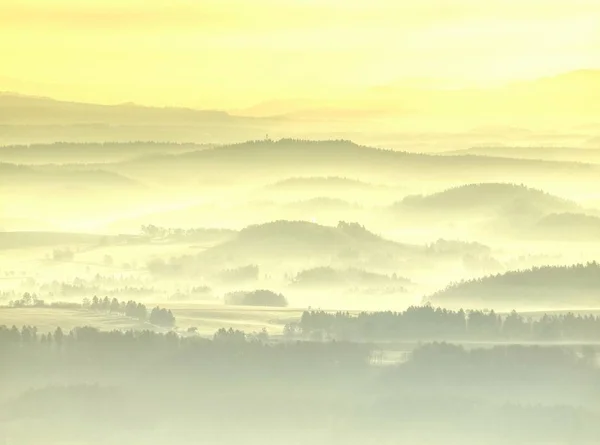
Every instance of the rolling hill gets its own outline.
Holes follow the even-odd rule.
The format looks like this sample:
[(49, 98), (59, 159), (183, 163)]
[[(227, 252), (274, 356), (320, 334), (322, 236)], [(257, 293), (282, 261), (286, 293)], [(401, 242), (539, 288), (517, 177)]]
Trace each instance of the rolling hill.
[(480, 279), (465, 281), (453, 284), (425, 298), (425, 300), (435, 305), (446, 306), (460, 306), (474, 308), (530, 309), (551, 308), (563, 309), (580, 307), (597, 308), (600, 304), (600, 265), (595, 262), (584, 264), (578, 264), (570, 266), (549, 266), (509, 272), (502, 274), (488, 276)]
[(355, 269), (336, 269), (329, 267), (317, 267), (300, 271), (293, 279), (291, 284), (294, 288), (307, 289), (315, 288), (317, 289), (365, 286), (403, 286), (411, 284), (410, 280), (395, 275), (391, 276)]
[(214, 248), (215, 251), (252, 251), (258, 248), (267, 249), (273, 254), (277, 253), (286, 254), (306, 253), (310, 254), (323, 252), (331, 253), (341, 249), (364, 247), (387, 249), (393, 249), (398, 251), (411, 252), (418, 250), (416, 246), (401, 245), (384, 239), (355, 223), (348, 223), (340, 222), (336, 228), (303, 221), (275, 221), (268, 223), (250, 226), (240, 231), (237, 237), (233, 240)]
[(328, 191), (358, 191), (369, 190), (380, 187), (365, 182), (353, 179), (331, 176), (333, 177), (321, 177), (310, 176), (306, 177), (294, 177), (285, 179), (265, 187), (269, 190), (286, 192), (311, 191), (322, 193)]
[(143, 185), (136, 181), (117, 173), (95, 168), (80, 168), (76, 169), (65, 166), (28, 166), (5, 163), (0, 163), (0, 186), (14, 186), (44, 189), (49, 186), (53, 188), (64, 187), (76, 187), (81, 189), (92, 188), (108, 189), (113, 188), (144, 189)]
[(92, 143), (77, 143), (57, 142), (50, 144), (16, 145), (8, 146), (0, 146), (0, 161), (28, 165), (51, 164), (80, 164), (117, 162), (139, 157), (160, 154), (172, 154), (201, 149), (211, 147), (197, 144), (146, 142), (138, 142), (122, 143), (114, 142)]
[(524, 208), (535, 209), (540, 212), (550, 212), (574, 210), (578, 208), (577, 203), (552, 195), (540, 190), (524, 186), (507, 183), (479, 183), (459, 186), (429, 195), (412, 195), (395, 204), (392, 208), (399, 210), (419, 211), (439, 213), (462, 214), (473, 212), (479, 213), (489, 211), (496, 211), (504, 209), (513, 211), (517, 208)]
[(587, 164), (473, 156), (444, 156), (402, 152), (365, 147), (343, 140), (318, 141), (282, 139), (277, 141), (264, 140), (248, 142), (170, 156), (112, 164), (110, 169), (132, 177), (153, 177), (171, 181), (175, 175), (179, 181), (231, 184), (234, 179), (239, 182), (277, 181), (299, 176), (334, 176), (349, 177), (366, 182), (406, 186), (408, 181), (426, 181), (430, 183), (501, 181), (520, 182), (525, 177), (535, 178), (537, 182), (554, 182), (577, 178), (577, 182), (595, 181), (600, 175), (600, 166)]
[(568, 240), (586, 242), (600, 242), (600, 217), (579, 213), (552, 213), (541, 218), (531, 229), (527, 235), (534, 237), (551, 240)]
[(596, 163), (600, 163), (600, 149), (586, 149), (570, 147), (554, 147), (550, 146), (546, 147), (541, 146), (537, 147), (487, 146), (442, 152), (445, 155), (472, 155), (511, 158), (520, 159), (543, 160), (571, 162)]
[[(374, 234), (358, 224), (341, 222), (336, 226), (326, 226), (304, 221), (275, 221), (268, 223), (248, 226), (242, 230), (233, 238), (216, 246), (207, 249), (193, 257), (189, 256), (170, 260), (171, 269), (194, 274), (200, 269), (204, 275), (222, 270), (255, 264), (265, 270), (286, 272), (299, 270), (316, 265), (338, 265), (345, 268), (352, 267), (368, 268), (374, 271), (383, 271), (391, 273), (412, 259), (425, 257), (426, 251), (423, 246), (396, 243)], [(416, 263), (406, 267), (419, 267)]]

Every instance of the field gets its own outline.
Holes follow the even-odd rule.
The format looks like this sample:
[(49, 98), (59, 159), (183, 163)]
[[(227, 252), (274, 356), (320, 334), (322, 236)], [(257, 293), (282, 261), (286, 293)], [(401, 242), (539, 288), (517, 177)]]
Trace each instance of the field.
[[(302, 310), (285, 308), (239, 307), (208, 303), (179, 303), (167, 304), (161, 303), (161, 307), (166, 307), (171, 309), (177, 320), (177, 326), (179, 330), (184, 331), (191, 327), (196, 327), (199, 334), (205, 336), (210, 336), (220, 328), (232, 328), (242, 330), (249, 333), (260, 331), (264, 328), (271, 335), (281, 334), (285, 323), (300, 317)], [(134, 319), (112, 314), (95, 312), (87, 309), (31, 308), (14, 308), (2, 307), (0, 311), (0, 325), (15, 326), (29, 325), (36, 326), (42, 333), (54, 331), (59, 326), (66, 331), (79, 326), (91, 326), (102, 330), (125, 329), (147, 329), (163, 331), (159, 328), (147, 323), (141, 323)], [(147, 303), (148, 308), (153, 306)]]

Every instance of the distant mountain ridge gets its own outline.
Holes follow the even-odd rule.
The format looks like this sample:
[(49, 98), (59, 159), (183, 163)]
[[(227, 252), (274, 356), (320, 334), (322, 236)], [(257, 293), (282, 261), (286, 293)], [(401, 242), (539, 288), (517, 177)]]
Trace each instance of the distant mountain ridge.
[(573, 162), (589, 162), (600, 163), (600, 149), (586, 148), (562, 147), (557, 147), (553, 146), (547, 147), (542, 146), (538, 147), (524, 146), (526, 147), (512, 146), (481, 146), (464, 149), (441, 152), (442, 155), (468, 155), (500, 157), (520, 159), (543, 160), (547, 160)]
[(107, 105), (62, 101), (49, 98), (0, 93), (0, 145), (43, 144), (59, 142), (87, 142), (98, 143), (108, 141), (118, 142), (155, 141), (210, 143), (231, 143), (263, 136), (279, 123), (282, 119), (272, 119), (234, 116), (224, 111), (166, 107), (151, 107), (128, 103), (112, 105)]
[[(67, 122), (72, 123), (113, 122), (119, 117), (123, 122), (139, 121), (161, 123), (195, 123), (198, 119), (215, 122), (245, 122), (252, 119), (279, 121), (299, 119), (364, 119), (369, 117), (400, 116), (422, 116), (442, 114), (487, 115), (509, 116), (515, 113), (523, 115), (534, 112), (538, 115), (575, 116), (600, 116), (600, 70), (584, 69), (535, 79), (509, 83), (499, 87), (477, 88), (443, 88), (434, 83), (401, 82), (349, 92), (342, 98), (306, 98), (267, 100), (248, 108), (227, 112), (219, 110), (204, 110), (181, 107), (155, 107), (139, 105), (129, 102), (112, 105), (103, 105), (56, 100), (47, 97), (33, 96), (10, 92), (0, 92), (0, 124), (22, 122), (26, 119), (38, 122)], [(461, 103), (460, 112), (456, 108), (456, 103)]]
[(424, 116), (445, 115), (452, 117), (459, 115), (482, 116), (500, 116), (508, 118), (515, 114), (525, 117), (532, 113), (538, 116), (600, 116), (600, 70), (587, 69), (568, 72), (552, 76), (509, 83), (498, 87), (476, 88), (446, 88), (430, 82), (419, 83), (402, 81), (355, 91), (342, 100), (334, 98), (317, 100), (308, 98), (298, 98), (293, 100), (267, 101), (239, 112), (244, 115), (265, 116), (284, 115), (301, 118), (330, 119), (334, 116), (361, 119), (368, 117), (397, 116)]
[(198, 120), (224, 122), (236, 119), (224, 111), (208, 110), (199, 110), (187, 108), (159, 107), (151, 107), (129, 103), (110, 105), (103, 105), (78, 102), (62, 101), (46, 97), (30, 96), (12, 93), (0, 92), (0, 124), (51, 123), (76, 124), (95, 123), (110, 123), (117, 124), (134, 123), (143, 124), (158, 123), (162, 124), (171, 123), (198, 123)]

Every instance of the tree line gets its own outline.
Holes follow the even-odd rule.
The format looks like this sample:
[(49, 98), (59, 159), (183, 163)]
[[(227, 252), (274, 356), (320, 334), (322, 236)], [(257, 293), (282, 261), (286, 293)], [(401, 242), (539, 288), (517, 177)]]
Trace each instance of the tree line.
[[(598, 413), (600, 373), (570, 348), (511, 345), (473, 349), (442, 343), (428, 343), (417, 348), (406, 362), (384, 369), (369, 366), (370, 345), (339, 341), (295, 341), (272, 344), (233, 329), (220, 329), (212, 338), (188, 337), (150, 331), (104, 332), (87, 327), (41, 334), (34, 326), (19, 328), (0, 327), (0, 355), (3, 359), (0, 390), (10, 387), (8, 402), (0, 405), (0, 417), (24, 426), (3, 437), (8, 428), (0, 428), (0, 442), (38, 444), (78, 443), (89, 437), (97, 439), (94, 443), (129, 443), (134, 436), (139, 443), (291, 443), (308, 443), (323, 444), (340, 443), (460, 443), (464, 444), (595, 443), (600, 431)], [(170, 426), (169, 430), (158, 438), (153, 425)], [(20, 385), (23, 389), (18, 397), (11, 396)], [(327, 432), (325, 436), (315, 436), (314, 430)]]
[(82, 306), (91, 310), (108, 312), (127, 316), (145, 322), (147, 321), (153, 325), (170, 328), (176, 326), (176, 320), (171, 310), (158, 307), (158, 306), (149, 311), (146, 305), (132, 300), (126, 301), (120, 301), (116, 298), (109, 299), (108, 297), (100, 298), (94, 296), (92, 300), (84, 299)]
[(462, 310), (456, 311), (424, 305), (410, 307), (402, 312), (364, 312), (354, 315), (344, 312), (305, 311), (298, 322), (287, 323), (283, 332), (289, 337), (342, 339), (361, 341), (392, 340), (462, 340), (515, 341), (551, 341), (568, 340), (595, 341), (600, 340), (600, 317), (589, 314), (585, 315), (576, 315), (572, 313), (553, 315), (545, 314), (539, 318), (525, 317), (514, 311), (506, 315), (497, 314), (493, 311), (472, 310), (468, 311)]
[[(145, 369), (155, 372), (186, 373), (225, 371), (251, 377), (291, 377), (296, 374), (318, 376), (318, 372), (347, 373), (370, 371), (375, 352), (373, 344), (342, 341), (298, 341), (270, 343), (266, 335), (250, 335), (235, 329), (219, 329), (211, 338), (178, 335), (172, 331), (165, 333), (150, 331), (101, 331), (92, 327), (77, 327), (66, 333), (59, 326), (54, 332), (42, 333), (34, 326), (13, 327), (0, 326), (0, 352), (5, 360), (5, 372), (41, 374), (44, 369), (89, 369), (93, 372), (134, 372), (134, 375)], [(575, 386), (586, 380), (600, 396), (600, 376), (598, 372), (597, 349), (592, 346), (577, 347), (509, 345), (469, 349), (455, 344), (428, 342), (418, 346), (409, 355), (407, 360), (390, 367), (383, 382), (391, 380), (399, 386), (431, 379), (463, 384), (485, 383), (490, 380), (509, 383), (514, 379), (526, 379), (554, 381), (558, 374), (571, 379)]]
[(18, 308), (48, 308), (69, 309), (82, 308), (96, 311), (100, 311), (122, 315), (155, 325), (168, 328), (172, 328), (176, 326), (176, 319), (171, 310), (165, 308), (155, 307), (149, 311), (146, 305), (132, 300), (126, 301), (120, 301), (116, 298), (109, 299), (108, 297), (100, 298), (94, 296), (91, 300), (85, 297), (82, 304), (71, 302), (55, 302), (47, 303), (43, 300), (38, 298), (36, 294), (31, 294), (27, 292), (19, 299), (9, 301), (9, 307)]
[[(600, 287), (600, 264), (595, 261), (565, 266), (548, 266), (534, 267), (524, 270), (515, 270), (479, 278), (450, 283), (444, 288), (430, 295), (427, 299), (432, 301), (438, 299), (474, 297), (490, 300), (495, 298), (501, 301), (522, 299), (524, 295), (530, 298), (538, 300), (564, 298), (577, 292), (586, 291), (593, 300), (595, 291)], [(536, 289), (543, 285), (545, 292), (540, 292)], [(513, 291), (518, 288), (518, 292)]]
[(34, 326), (13, 327), (0, 326), (0, 353), (5, 361), (7, 372), (43, 373), (44, 369), (65, 368), (88, 369), (95, 374), (105, 372), (132, 372), (136, 375), (143, 370), (171, 372), (195, 372), (227, 370), (234, 372), (240, 372), (248, 377), (256, 370), (278, 374), (285, 371), (291, 373), (306, 371), (308, 363), (310, 372), (320, 369), (340, 370), (365, 369), (370, 363), (371, 349), (368, 345), (346, 342), (311, 342), (271, 343), (264, 332), (252, 336), (235, 329), (220, 329), (210, 338), (195, 336), (181, 336), (172, 331), (160, 333), (149, 330), (104, 331), (88, 326), (78, 327), (66, 332), (59, 327), (52, 332), (42, 333)]

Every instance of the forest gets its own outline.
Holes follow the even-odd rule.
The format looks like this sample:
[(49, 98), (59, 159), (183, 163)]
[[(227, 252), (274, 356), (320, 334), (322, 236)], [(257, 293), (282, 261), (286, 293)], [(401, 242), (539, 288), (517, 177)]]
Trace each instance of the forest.
[[(85, 436), (95, 444), (107, 440), (133, 440), (137, 443), (157, 443), (166, 436), (185, 444), (200, 440), (236, 440), (238, 428), (244, 426), (246, 440), (255, 441), (270, 437), (297, 443), (310, 439), (322, 444), (339, 440), (351, 443), (370, 443), (388, 436), (403, 440), (445, 440), (476, 444), (478, 440), (496, 444), (504, 443), (496, 436), (500, 431), (515, 444), (531, 440), (576, 440), (580, 443), (593, 443), (599, 431), (597, 414), (600, 373), (594, 365), (594, 352), (584, 347), (507, 345), (472, 349), (446, 343), (425, 343), (413, 350), (405, 361), (394, 366), (378, 367), (372, 345), (340, 341), (304, 341), (272, 342), (267, 336), (257, 337), (232, 329), (220, 329), (210, 338), (143, 331), (102, 331), (87, 327), (41, 334), (32, 325), (19, 328), (0, 327), (0, 350), (5, 361), (1, 390), (15, 394), (22, 387), (36, 385), (0, 406), (0, 417), (12, 434), (18, 433), (22, 444), (33, 443), (34, 434), (18, 428), (19, 419), (30, 418), (51, 432), (50, 440), (75, 440)], [(70, 417), (69, 428), (59, 429), (55, 422)]]
[(513, 310), (508, 314), (498, 314), (493, 311), (471, 310), (454, 311), (429, 305), (411, 307), (402, 312), (363, 312), (353, 316), (346, 312), (329, 313), (322, 311), (305, 311), (298, 322), (287, 324), (284, 331), (289, 335), (310, 338), (323, 337), (358, 341), (397, 340), (424, 341), (441, 340), (531, 342), (581, 341), (594, 342), (600, 341), (600, 317), (590, 314), (545, 314), (534, 317), (526, 317)]

